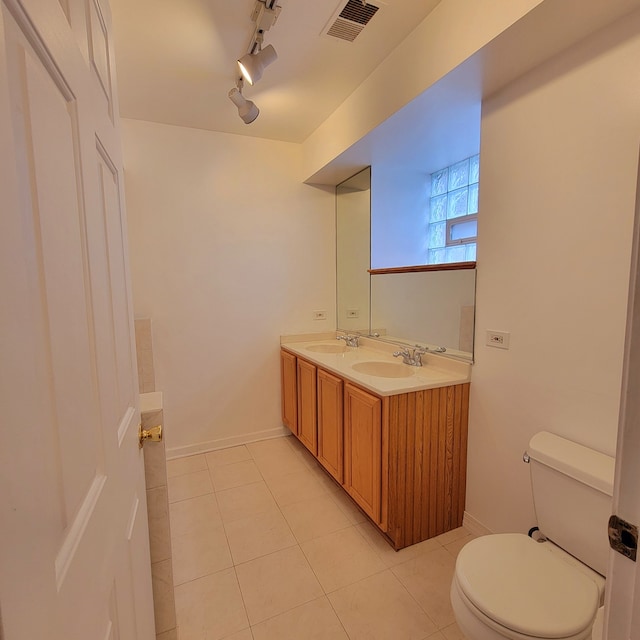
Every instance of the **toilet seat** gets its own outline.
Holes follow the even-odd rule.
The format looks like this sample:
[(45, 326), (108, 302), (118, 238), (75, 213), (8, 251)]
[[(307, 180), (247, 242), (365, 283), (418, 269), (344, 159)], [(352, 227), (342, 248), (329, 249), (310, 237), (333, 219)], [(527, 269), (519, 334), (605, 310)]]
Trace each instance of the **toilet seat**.
[(549, 551), (550, 544), (541, 544), (522, 534), (497, 534), (474, 539), (461, 550), (456, 563), (455, 583), (463, 602), (465, 601), (492, 623), (492, 627), (512, 631), (512, 637), (527, 636), (537, 638), (561, 639), (581, 637), (593, 624), (599, 606), (599, 592), (595, 582)]

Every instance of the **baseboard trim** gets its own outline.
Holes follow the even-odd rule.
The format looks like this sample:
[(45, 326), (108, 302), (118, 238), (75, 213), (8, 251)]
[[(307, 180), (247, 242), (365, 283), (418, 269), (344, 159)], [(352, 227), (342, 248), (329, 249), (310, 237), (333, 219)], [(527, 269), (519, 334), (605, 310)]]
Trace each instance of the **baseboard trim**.
[(291, 435), (291, 431), (285, 427), (271, 429), (208, 441), (180, 447), (167, 448), (166, 454), (168, 460), (170, 460), (232, 447), (258, 441)]
[(494, 533), (466, 511), (465, 510), (463, 517), (463, 526), (471, 533), (476, 536), (480, 536), (489, 535)]

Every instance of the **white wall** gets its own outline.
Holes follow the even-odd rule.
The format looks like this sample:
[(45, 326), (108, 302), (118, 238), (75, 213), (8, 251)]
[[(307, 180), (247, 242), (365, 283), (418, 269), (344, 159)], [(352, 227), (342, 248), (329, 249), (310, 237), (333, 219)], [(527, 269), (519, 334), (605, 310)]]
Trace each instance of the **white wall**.
[[(335, 329), (335, 244), (334, 189), (322, 190), (299, 183), (300, 145), (124, 119), (122, 126), (135, 314), (152, 319), (157, 389), (164, 392), (168, 454), (174, 455), (228, 445), (280, 432), (279, 335)], [(327, 321), (312, 321), (312, 310), (327, 310)]]
[(416, 28), (374, 71), (324, 123), (314, 131), (304, 143), (303, 179), (308, 179), (390, 116), (427, 89), (542, 2), (542, 0), (522, 0), (515, 2), (508, 0), (485, 0), (481, 2), (469, 2), (465, 0), (447, 0), (439, 4)]
[[(609, 454), (615, 453), (640, 129), (640, 95), (637, 68), (640, 52), (640, 15), (636, 13), (511, 84), (483, 105), (480, 160), (481, 167), (475, 363), (471, 389), (467, 513), (493, 531), (524, 531), (535, 522), (527, 466), (520, 461), (531, 435), (544, 428)], [(486, 330), (511, 331), (511, 347), (508, 351), (484, 347)]]
[(423, 264), (427, 262), (427, 245), (426, 234), (430, 187), (430, 176), (426, 171), (420, 172), (415, 168), (400, 167), (396, 169), (388, 165), (376, 165), (372, 169), (371, 236), (371, 265), (372, 269)]
[[(467, 317), (469, 307), (474, 306), (475, 284), (475, 272), (471, 270), (443, 271), (384, 274), (379, 274), (371, 276), (371, 326), (376, 331), (384, 332), (388, 337), (394, 337), (411, 343), (420, 342), (427, 343), (432, 346), (444, 346), (451, 350), (465, 350), (461, 343), (461, 321)], [(464, 345), (472, 339), (472, 328), (467, 325)]]

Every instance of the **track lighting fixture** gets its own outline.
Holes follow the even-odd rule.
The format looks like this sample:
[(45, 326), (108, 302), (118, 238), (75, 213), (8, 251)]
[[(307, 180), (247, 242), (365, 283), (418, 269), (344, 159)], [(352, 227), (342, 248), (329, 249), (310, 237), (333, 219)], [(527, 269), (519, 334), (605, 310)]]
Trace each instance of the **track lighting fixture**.
[(277, 0), (256, 0), (251, 19), (255, 24), (255, 30), (248, 49), (248, 53), (237, 60), (241, 75), (237, 81), (237, 87), (232, 89), (228, 95), (237, 107), (239, 115), (246, 124), (250, 124), (257, 118), (259, 111), (254, 103), (244, 98), (242, 94), (242, 87), (245, 79), (252, 86), (261, 78), (265, 68), (277, 59), (277, 53), (272, 45), (262, 46), (264, 33), (270, 29), (276, 21), (281, 9), (277, 4)]
[(230, 90), (228, 96), (238, 109), (238, 114), (245, 124), (250, 124), (259, 116), (259, 110), (255, 103), (243, 97), (241, 90), (242, 88), (242, 79), (239, 79), (238, 86)]
[(260, 80), (266, 67), (277, 59), (277, 53), (272, 45), (268, 45), (264, 49), (260, 48), (260, 41), (258, 41), (258, 51), (255, 53), (248, 53), (238, 60), (238, 66), (245, 80), (251, 85), (253, 85)]

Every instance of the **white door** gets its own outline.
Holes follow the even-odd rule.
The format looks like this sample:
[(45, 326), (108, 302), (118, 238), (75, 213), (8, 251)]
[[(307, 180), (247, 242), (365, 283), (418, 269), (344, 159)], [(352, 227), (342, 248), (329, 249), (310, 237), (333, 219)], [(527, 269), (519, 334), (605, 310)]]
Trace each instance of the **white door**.
[[(614, 513), (628, 522), (640, 526), (640, 177), (639, 173), (632, 259), (623, 380), (617, 450), (614, 495)], [(606, 637), (610, 640), (640, 640), (640, 557), (636, 563), (616, 552), (611, 552), (609, 562), (605, 623)]]
[(123, 203), (122, 173), (109, 8), (105, 0), (0, 0), (0, 612), (3, 640), (150, 640), (154, 634), (145, 492), (142, 456), (136, 441), (139, 418)]

